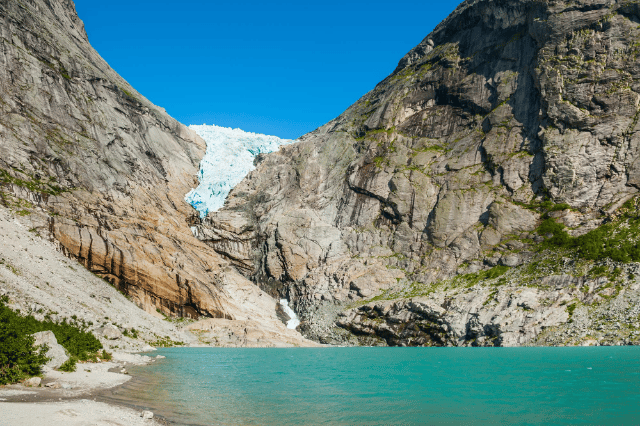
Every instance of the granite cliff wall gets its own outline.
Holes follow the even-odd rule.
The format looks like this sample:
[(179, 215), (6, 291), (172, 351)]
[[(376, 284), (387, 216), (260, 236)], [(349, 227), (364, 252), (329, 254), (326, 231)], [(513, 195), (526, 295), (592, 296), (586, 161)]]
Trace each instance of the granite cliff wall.
[[(278, 152), (261, 157), (257, 169), (232, 191), (224, 209), (205, 218), (200, 226), (200, 238), (273, 295), (288, 297), (303, 319), (302, 330), (310, 336), (328, 342), (361, 342), (381, 344), (439, 344), (517, 345), (572, 341), (619, 342), (633, 340), (635, 331), (609, 333), (604, 317), (628, 320), (637, 328), (638, 283), (627, 264), (602, 264), (607, 258), (586, 258), (575, 251), (539, 250), (554, 233), (540, 232), (539, 224), (550, 217), (573, 238), (619, 218), (623, 203), (630, 202), (624, 212), (638, 214), (634, 196), (638, 193), (640, 70), (640, 16), (637, 2), (604, 0), (554, 1), (467, 0), (401, 60), (394, 72), (339, 117)], [(591, 269), (603, 268), (624, 278), (603, 278)], [(560, 330), (543, 342), (545, 330)]]

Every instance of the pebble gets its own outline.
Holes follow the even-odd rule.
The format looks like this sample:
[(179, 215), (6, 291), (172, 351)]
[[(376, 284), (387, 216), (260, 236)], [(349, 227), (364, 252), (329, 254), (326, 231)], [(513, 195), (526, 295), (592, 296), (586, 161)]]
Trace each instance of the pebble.
[(153, 419), (154, 415), (153, 412), (149, 411), (144, 411), (139, 415), (144, 419)]

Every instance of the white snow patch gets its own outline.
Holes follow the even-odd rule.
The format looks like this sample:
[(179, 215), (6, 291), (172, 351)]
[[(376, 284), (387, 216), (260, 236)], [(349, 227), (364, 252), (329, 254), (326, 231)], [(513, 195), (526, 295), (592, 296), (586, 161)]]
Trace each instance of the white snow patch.
[(200, 164), (199, 180), (200, 185), (185, 196), (185, 200), (200, 212), (200, 216), (204, 218), (210, 212), (216, 211), (222, 207), (227, 196), (233, 187), (240, 183), (248, 173), (255, 168), (253, 162), (255, 157), (259, 154), (277, 151), (281, 145), (292, 143), (294, 140), (287, 140), (272, 136), (248, 132), (238, 129), (225, 128), (213, 125), (193, 125), (189, 127), (207, 142), (207, 151)]
[(287, 323), (287, 328), (295, 330), (300, 323), (300, 319), (299, 318), (295, 312), (289, 305), (289, 303), (287, 299), (282, 299), (281, 298), (280, 303), (283, 309), (287, 314), (290, 318), (290, 319)]

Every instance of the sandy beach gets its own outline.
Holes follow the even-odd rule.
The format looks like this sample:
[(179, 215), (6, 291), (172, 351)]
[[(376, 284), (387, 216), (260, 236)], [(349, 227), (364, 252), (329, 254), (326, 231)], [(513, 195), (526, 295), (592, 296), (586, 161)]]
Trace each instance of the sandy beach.
[(126, 383), (132, 377), (125, 371), (129, 366), (149, 364), (156, 361), (156, 358), (136, 354), (114, 353), (114, 358), (111, 362), (77, 364), (77, 372), (69, 373), (53, 370), (46, 372), (39, 387), (29, 387), (19, 384), (0, 387), (0, 426), (62, 425), (66, 426), (95, 425), (161, 425), (165, 423), (155, 418), (143, 418), (143, 410), (109, 404), (97, 400), (100, 392)]

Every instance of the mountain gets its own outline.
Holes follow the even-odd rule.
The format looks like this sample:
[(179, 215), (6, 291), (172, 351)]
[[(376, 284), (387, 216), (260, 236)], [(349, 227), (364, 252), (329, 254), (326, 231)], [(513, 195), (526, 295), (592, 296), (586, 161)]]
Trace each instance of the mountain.
[[(183, 198), (197, 184), (198, 164), (205, 154), (206, 144), (195, 132), (173, 119), (162, 109), (149, 102), (114, 71), (91, 46), (72, 0), (0, 0), (0, 202), (29, 221), (32, 230), (56, 242), (61, 250), (126, 294), (149, 313), (183, 317), (223, 319), (224, 323), (258, 335), (277, 335), (281, 342), (304, 343), (299, 334), (287, 328), (278, 317), (279, 304), (232, 268), (229, 263), (192, 235), (188, 221), (196, 213)], [(61, 290), (60, 297), (70, 297)]]
[(272, 152), (278, 150), (281, 145), (291, 143), (291, 140), (284, 140), (277, 137), (217, 126), (193, 125), (188, 127), (193, 130), (207, 142), (207, 152), (200, 163), (199, 186), (186, 195), (185, 200), (200, 212), (200, 216), (204, 218), (211, 211), (215, 211), (222, 207), (228, 194), (250, 171), (254, 170), (254, 158), (259, 155)]
[(259, 158), (257, 166), (231, 193), (223, 209), (210, 213), (197, 226), (198, 237), (273, 296), (287, 298), (303, 320), (301, 331), (322, 342), (393, 345), (470, 345), (493, 346), (638, 343), (639, 260), (638, 229), (640, 70), (639, 66), (640, 12), (637, 3), (606, 0), (551, 1), (515, 0), (467, 0), (401, 60), (393, 73), (337, 118), (292, 144)]

